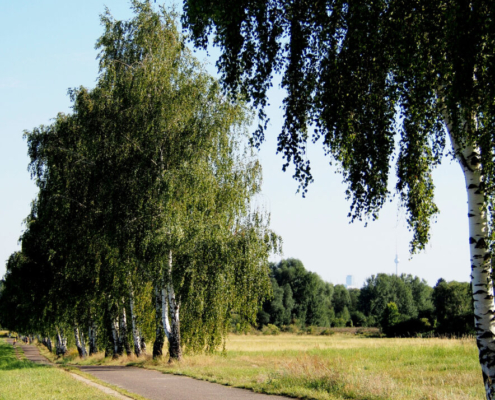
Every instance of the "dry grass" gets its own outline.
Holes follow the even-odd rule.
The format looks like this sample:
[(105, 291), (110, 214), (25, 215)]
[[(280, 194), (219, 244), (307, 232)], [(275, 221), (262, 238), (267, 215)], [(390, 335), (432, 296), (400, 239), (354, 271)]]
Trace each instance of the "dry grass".
[(278, 336), (243, 336), (231, 335), (228, 340), (225, 353), (210, 355), (188, 355), (183, 362), (168, 364), (167, 359), (156, 361), (144, 356), (137, 360), (134, 356), (113, 360), (104, 359), (101, 355), (82, 360), (75, 358), (73, 362), (89, 364), (133, 364), (155, 369), (168, 373), (181, 374), (233, 386), (249, 388), (259, 392), (287, 395), (300, 398), (329, 400), (340, 399), (382, 400), (389, 399), (467, 400), (484, 398), (483, 388), (475, 341), (471, 339), (373, 339), (337, 334), (330, 337), (282, 334)]

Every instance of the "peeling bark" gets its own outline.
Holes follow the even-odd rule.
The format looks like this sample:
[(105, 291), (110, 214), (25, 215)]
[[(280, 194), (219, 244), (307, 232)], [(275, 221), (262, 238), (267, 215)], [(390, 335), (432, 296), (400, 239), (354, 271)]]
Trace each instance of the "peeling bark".
[(475, 323), (475, 327), (480, 361), (487, 399), (491, 400), (495, 399), (495, 325), (494, 321), (495, 311), (491, 261), (491, 253), (487, 244), (488, 224), (485, 199), (483, 189), (484, 182), (480, 161), (480, 152), (476, 146), (468, 145), (461, 148), (452, 135), (452, 127), (449, 119), (445, 118), (446, 124), (453, 148), (464, 175), (468, 201), (469, 239), (471, 266), (471, 279), (473, 292)]

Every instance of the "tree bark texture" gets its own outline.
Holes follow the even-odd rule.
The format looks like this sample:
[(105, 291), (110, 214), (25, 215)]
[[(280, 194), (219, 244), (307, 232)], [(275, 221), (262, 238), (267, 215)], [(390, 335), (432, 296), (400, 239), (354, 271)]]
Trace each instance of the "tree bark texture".
[(118, 320), (116, 315), (115, 317), (113, 317), (111, 321), (111, 325), (113, 344), (113, 350), (114, 352), (113, 357), (116, 358), (122, 355), (123, 351), (123, 347), (120, 346), (121, 343), (119, 339), (119, 333)]
[(119, 338), (120, 342), (119, 347), (120, 348), (126, 352), (127, 356), (130, 356), (132, 352), (131, 351), (130, 344), (128, 340), (128, 334), (127, 325), (126, 310), (124, 306), (123, 306), (120, 314), (119, 333)]
[(474, 305), (475, 327), (480, 361), (487, 399), (495, 400), (495, 310), (490, 250), (488, 244), (487, 232), (488, 224), (483, 186), (484, 183), (480, 161), (480, 151), (476, 146), (468, 145), (461, 148), (452, 135), (452, 127), (446, 119), (446, 123), (453, 148), (464, 175), (468, 201), (469, 238), (471, 269), (471, 279)]
[(50, 337), (43, 337), (42, 343), (46, 346), (49, 351), (52, 352), (52, 343)]
[(172, 250), (169, 253), (169, 264), (167, 286), (169, 304), (170, 308), (171, 324), (170, 336), (168, 337), (169, 343), (169, 351), (170, 361), (175, 360), (180, 361), (182, 358), (182, 352), (180, 330), (180, 322), (179, 315), (180, 303), (176, 297), (173, 285), (172, 278)]
[(79, 330), (76, 324), (74, 327), (74, 332), (75, 344), (78, 351), (79, 357), (84, 358), (88, 355), (87, 354), (84, 344), (81, 342), (80, 337)]
[(131, 286), (131, 288), (129, 292), (129, 304), (131, 316), (132, 332), (134, 348), (134, 353), (138, 358), (141, 354), (141, 342), (139, 332), (137, 326), (136, 316), (134, 310), (134, 294)]
[(162, 322), (167, 339), (170, 340), (171, 330), (171, 328), (169, 318), (169, 313), (168, 294), (167, 290), (164, 286), (161, 291), (162, 309)]
[(155, 302), (155, 317), (156, 331), (155, 340), (153, 344), (153, 358), (159, 358), (163, 356), (163, 351), (164, 339), (165, 339), (162, 315), (162, 306), (161, 291), (157, 283), (154, 290)]
[(140, 335), (141, 339), (141, 354), (145, 354), (147, 353), (146, 351), (147, 349), (145, 340), (144, 336), (141, 331)]
[(89, 354), (90, 356), (97, 353), (98, 352), (97, 343), (97, 337), (96, 326), (95, 326), (93, 321), (92, 321), (89, 328), (88, 333)]
[(67, 339), (63, 333), (64, 332), (57, 331), (56, 353), (57, 356), (64, 356), (67, 352)]

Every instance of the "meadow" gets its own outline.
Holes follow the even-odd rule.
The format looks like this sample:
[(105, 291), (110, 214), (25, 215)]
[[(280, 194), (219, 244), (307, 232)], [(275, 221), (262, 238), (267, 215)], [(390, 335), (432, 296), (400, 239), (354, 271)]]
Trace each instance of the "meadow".
[(36, 364), (23, 359), (22, 351), (18, 348), (17, 352), (19, 359), (16, 355), (16, 350), (10, 345), (0, 338), (0, 400), (51, 400), (55, 399), (84, 400), (90, 399), (101, 400), (111, 400), (115, 398), (85, 384), (77, 381), (73, 378), (65, 371), (49, 366)]
[(374, 400), (397, 399), (460, 400), (485, 398), (475, 340), (471, 338), (455, 339), (442, 339), (438, 338), (414, 339), (365, 338), (356, 335), (340, 334), (325, 336), (283, 334), (275, 336), (255, 335), (230, 335), (226, 343), (225, 351), (212, 355), (187, 355), (182, 362), (169, 364), (167, 358), (157, 361), (147, 357), (124, 356), (116, 360), (106, 359), (99, 355), (82, 360), (78, 358), (75, 350), (58, 363), (85, 364), (109, 364), (136, 365), (169, 373), (179, 374), (238, 387), (249, 388), (257, 392), (286, 395), (299, 398), (328, 400), (345, 399)]

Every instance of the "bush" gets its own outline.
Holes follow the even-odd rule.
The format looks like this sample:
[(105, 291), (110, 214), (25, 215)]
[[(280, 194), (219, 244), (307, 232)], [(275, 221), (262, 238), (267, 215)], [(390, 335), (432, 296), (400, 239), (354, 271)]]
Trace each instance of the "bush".
[(363, 327), (367, 326), (367, 319), (365, 315), (362, 312), (358, 311), (353, 311), (351, 314), (351, 319), (353, 323), (353, 326), (358, 327)]
[(342, 318), (335, 318), (332, 322), (332, 326), (335, 327), (345, 327), (346, 325), (346, 320), (345, 320)]
[(319, 333), (319, 329), (315, 326), (308, 326), (305, 331), (307, 333), (305, 334), (314, 335), (318, 335)]
[(279, 335), (280, 333), (280, 329), (276, 326), (272, 324), (267, 324), (269, 325), (265, 325), (262, 327), (262, 331), (263, 335)]
[(403, 320), (394, 325), (388, 329), (385, 333), (390, 337), (421, 337), (431, 335), (433, 331), (433, 326), (427, 318), (410, 318), (412, 319)]
[(282, 331), (285, 332), (296, 334), (300, 333), (300, 328), (298, 325), (294, 324), (289, 324), (291, 325), (286, 325), (282, 326)]
[(319, 334), (325, 336), (330, 336), (335, 334), (335, 331), (332, 330), (327, 328), (328, 329), (325, 329)]

